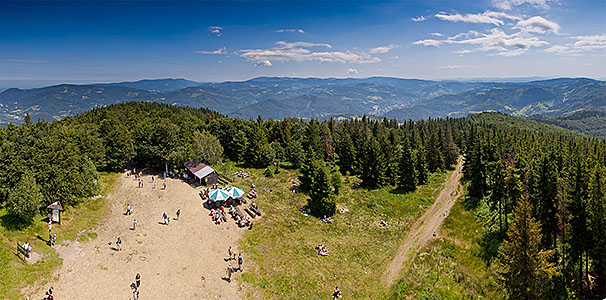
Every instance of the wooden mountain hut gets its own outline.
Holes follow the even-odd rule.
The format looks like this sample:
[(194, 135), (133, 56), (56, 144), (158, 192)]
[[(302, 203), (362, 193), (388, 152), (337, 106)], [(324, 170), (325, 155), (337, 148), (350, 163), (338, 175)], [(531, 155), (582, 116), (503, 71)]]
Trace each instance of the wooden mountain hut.
[(217, 183), (219, 176), (217, 172), (209, 166), (203, 163), (200, 163), (194, 160), (190, 160), (184, 164), (185, 168), (187, 169), (188, 177), (193, 181), (195, 181), (203, 185), (212, 185)]

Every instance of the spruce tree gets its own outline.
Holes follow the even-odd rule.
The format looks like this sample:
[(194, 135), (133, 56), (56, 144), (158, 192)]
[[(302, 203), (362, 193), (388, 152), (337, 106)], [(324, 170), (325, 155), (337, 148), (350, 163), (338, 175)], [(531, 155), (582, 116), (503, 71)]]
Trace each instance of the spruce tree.
[(589, 254), (592, 259), (593, 273), (595, 277), (595, 287), (596, 295), (602, 297), (606, 297), (606, 208), (605, 173), (604, 167), (599, 166), (596, 162), (591, 183), (591, 194), (589, 206), (589, 224), (590, 234), (593, 240), (593, 246)]
[(416, 158), (416, 163), (415, 165), (417, 177), (417, 184), (419, 185), (423, 185), (428, 183), (429, 177), (427, 164), (425, 156), (425, 151), (423, 146), (421, 146), (417, 151), (415, 156)]
[(313, 173), (311, 187), (309, 194), (310, 198), (307, 206), (310, 208), (313, 215), (320, 217), (325, 215), (330, 216), (334, 215), (336, 208), (336, 197), (334, 196), (333, 189), (328, 172), (325, 167), (322, 166), (320, 162), (316, 161), (312, 162), (313, 168)]
[[(569, 196), (567, 207), (570, 217), (567, 224), (570, 226), (570, 232), (567, 237), (568, 243), (570, 247), (569, 257), (572, 262), (569, 266), (573, 268), (576, 267), (577, 276), (575, 280), (576, 286), (579, 292), (582, 293), (584, 289), (583, 284), (583, 257), (588, 264), (587, 252), (591, 242), (591, 236), (589, 235), (587, 206), (589, 198), (589, 181), (585, 159), (577, 157), (575, 160), (577, 166), (574, 172), (573, 177), (572, 189)], [(576, 272), (571, 270), (573, 274)]]
[(541, 299), (544, 292), (548, 289), (552, 277), (557, 275), (557, 269), (554, 263), (550, 262), (554, 254), (554, 250), (542, 250), (540, 246), (541, 240), (541, 234), (540, 223), (536, 221), (532, 216), (532, 206), (528, 200), (524, 199), (519, 201), (513, 213), (513, 218), (510, 230), (507, 233), (507, 237), (500, 251), (501, 282), (507, 291), (510, 299)]
[(401, 154), (399, 162), (399, 180), (398, 184), (400, 188), (406, 191), (412, 191), (416, 190), (417, 186), (417, 174), (409, 142), (409, 137), (405, 136), (402, 140), (402, 145)]

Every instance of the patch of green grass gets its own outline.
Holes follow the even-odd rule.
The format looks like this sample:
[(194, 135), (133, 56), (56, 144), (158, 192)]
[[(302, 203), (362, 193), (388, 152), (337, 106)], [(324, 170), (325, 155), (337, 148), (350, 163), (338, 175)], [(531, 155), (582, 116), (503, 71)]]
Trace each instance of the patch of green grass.
[[(295, 171), (282, 169), (274, 178), (266, 178), (261, 170), (252, 170), (252, 176), (244, 180), (239, 179), (234, 183), (249, 190), (252, 182), (256, 184), (259, 197), (256, 202), (264, 214), (251, 231), (247, 231), (240, 247), (256, 265), (241, 276), (246, 285), (253, 285), (262, 294), (264, 299), (327, 299), (337, 284), (346, 299), (377, 299), (387, 296), (387, 289), (382, 280), (382, 275), (387, 265), (399, 247), (402, 239), (412, 223), (437, 197), (446, 179), (446, 173), (432, 175), (429, 184), (412, 193), (400, 193), (391, 186), (371, 191), (358, 187), (358, 179), (346, 180), (337, 201), (337, 207), (350, 209), (347, 213), (334, 215), (334, 224), (326, 224), (311, 216), (304, 216), (298, 209), (307, 203), (307, 195), (288, 191), (293, 184), (289, 180), (296, 177)], [(318, 256), (314, 247), (323, 243), (332, 255), (324, 257)], [(378, 226), (381, 219), (386, 220), (390, 226), (383, 228)], [(273, 192), (262, 192), (266, 188), (273, 187)]]
[[(5, 209), (0, 209), (0, 258), (0, 299), (22, 299), (21, 289), (35, 283), (44, 284), (51, 279), (52, 272), (61, 266), (62, 262), (55, 250), (47, 245), (48, 237), (48, 220), (46, 216), (40, 215), (34, 218), (31, 225), (24, 228), (16, 229), (20, 227), (10, 223), (15, 221), (7, 215)], [(53, 233), (57, 234), (57, 243), (59, 244), (66, 240), (73, 240), (84, 241), (97, 236), (93, 230), (106, 211), (106, 207), (104, 198), (92, 199), (82, 199), (76, 206), (66, 207), (61, 216), (61, 224), (53, 224)], [(16, 242), (23, 244), (26, 240), (31, 244), (34, 252), (44, 256), (41, 260), (32, 265), (23, 260), (21, 254), (17, 255)], [(110, 191), (117, 181), (117, 173), (102, 173), (99, 182), (101, 186), (102, 195), (106, 195)]]
[(476, 218), (476, 210), (466, 210), (463, 203), (463, 198), (460, 198), (451, 210), (450, 214), (442, 225), (440, 230), (441, 238), (433, 240), (421, 250), (404, 273), (406, 275), (396, 282), (392, 289), (390, 297), (394, 299), (502, 299), (503, 295), (497, 284), (495, 268), (486, 264), (482, 257), (482, 247), (478, 244), (482, 231), (482, 226)]

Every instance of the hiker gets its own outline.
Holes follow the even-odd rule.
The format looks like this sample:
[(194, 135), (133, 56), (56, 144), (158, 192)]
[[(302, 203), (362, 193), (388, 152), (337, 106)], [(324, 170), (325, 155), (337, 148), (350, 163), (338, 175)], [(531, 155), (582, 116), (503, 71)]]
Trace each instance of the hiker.
[(140, 285), (140, 281), (141, 277), (139, 273), (137, 273), (135, 278), (136, 280), (136, 289), (138, 289)]
[(228, 250), (228, 259), (231, 260), (232, 256), (232, 247), (230, 246)]
[(167, 214), (165, 213), (163, 213), (163, 217), (164, 223), (165, 225), (167, 221)]
[(241, 271), (242, 271), (242, 266), (243, 260), (241, 254), (242, 253), (239, 253), (238, 260), (238, 270)]
[(154, 189), (158, 188), (157, 187), (157, 183), (154, 182), (153, 190)]
[(167, 215), (166, 221), (166, 225), (169, 225), (170, 221), (170, 217), (168, 216)]
[(133, 289), (133, 300), (138, 300), (139, 292), (136, 288), (134, 291)]
[(342, 295), (341, 291), (338, 289), (338, 285), (337, 287), (336, 285), (335, 290), (332, 296), (332, 299), (336, 299), (341, 297)]
[(134, 219), (133, 224), (133, 230), (135, 230), (137, 225), (137, 223), (136, 219)]
[(163, 187), (165, 191), (167, 184), (165, 180), (163, 182)]
[(152, 182), (156, 182), (155, 181), (153, 174), (151, 178)]
[(130, 204), (127, 204), (127, 215), (131, 215), (132, 213), (131, 209)]
[(120, 251), (121, 240), (120, 236), (117, 237), (116, 246), (116, 251)]
[(178, 209), (176, 213), (177, 219), (178, 221), (180, 217), (180, 209)]
[(231, 282), (231, 276), (234, 271), (234, 270), (230, 262), (227, 269), (228, 281), (229, 282)]
[(51, 286), (49, 290), (45, 293), (46, 297), (45, 299), (50, 299), (50, 300), (54, 299), (53, 296), (53, 286)]

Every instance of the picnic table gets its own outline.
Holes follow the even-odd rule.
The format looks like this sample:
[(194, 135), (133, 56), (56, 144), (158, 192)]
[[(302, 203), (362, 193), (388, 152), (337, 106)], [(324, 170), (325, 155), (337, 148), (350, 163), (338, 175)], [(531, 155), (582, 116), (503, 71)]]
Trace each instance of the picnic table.
[(238, 207), (235, 207), (234, 210), (236, 214), (236, 215), (241, 216), (239, 217), (243, 219), (245, 216)]

